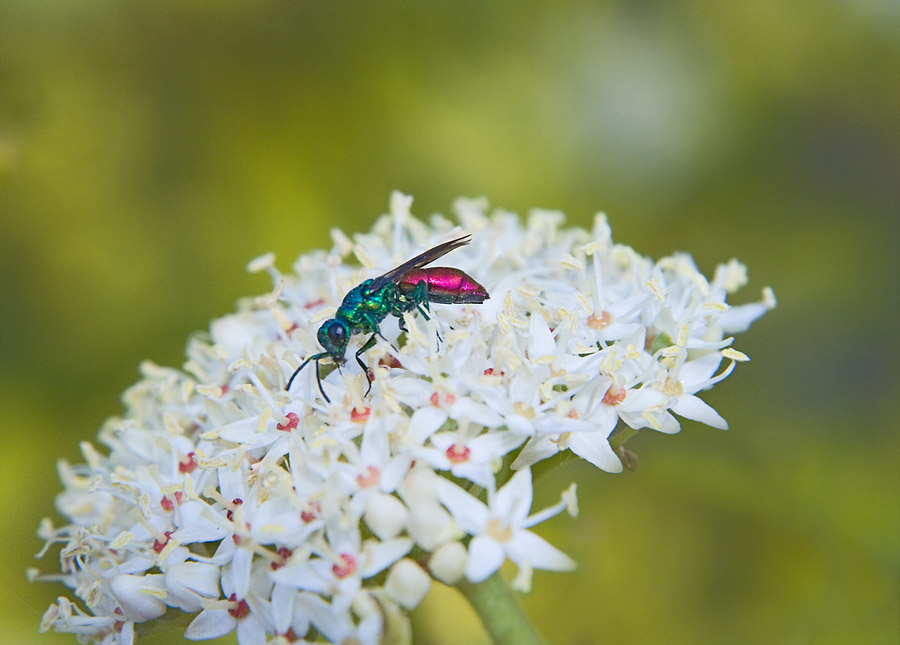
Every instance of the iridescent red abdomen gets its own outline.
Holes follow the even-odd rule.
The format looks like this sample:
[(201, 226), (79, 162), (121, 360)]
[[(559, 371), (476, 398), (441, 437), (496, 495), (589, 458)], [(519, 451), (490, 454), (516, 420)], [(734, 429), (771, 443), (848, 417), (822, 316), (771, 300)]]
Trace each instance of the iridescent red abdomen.
[(425, 282), (427, 286), (427, 299), (432, 302), (443, 304), (462, 304), (467, 303), (480, 304), (490, 296), (483, 286), (466, 273), (458, 269), (447, 267), (431, 267), (414, 269), (402, 275), (396, 282), (397, 286), (404, 292), (412, 292), (420, 282)]

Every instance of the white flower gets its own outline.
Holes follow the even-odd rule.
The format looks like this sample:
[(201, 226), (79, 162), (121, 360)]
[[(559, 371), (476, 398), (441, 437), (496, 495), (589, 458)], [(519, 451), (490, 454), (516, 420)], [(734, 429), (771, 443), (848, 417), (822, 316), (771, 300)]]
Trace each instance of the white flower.
[(200, 612), (188, 627), (184, 635), (188, 640), (204, 640), (221, 637), (237, 630), (238, 645), (260, 645), (266, 642), (266, 632), (265, 625), (261, 623), (258, 612), (252, 612), (246, 599), (237, 599), (235, 595), (222, 603), (229, 608), (206, 609)]
[(272, 573), (271, 577), (274, 582), (330, 596), (334, 605), (341, 608), (348, 608), (362, 585), (362, 581), (377, 574), (405, 555), (411, 549), (412, 541), (408, 538), (396, 538), (380, 541), (361, 542), (358, 522), (352, 525), (346, 524), (342, 518), (330, 523), (327, 529), (327, 538), (310, 544), (310, 549), (320, 556), (300, 562), (292, 562)]
[[(656, 262), (614, 242), (606, 216), (597, 215), (591, 231), (562, 227), (562, 213), (536, 210), (525, 221), (508, 212), (486, 213), (486, 200), (459, 200), (455, 206), (462, 228), (437, 215), (426, 224), (410, 215), (411, 197), (393, 194), (390, 214), (378, 219), (371, 232), (353, 236), (333, 230), (334, 250), (306, 253), (293, 264), (294, 275), (281, 274), (270, 254), (249, 262), (249, 270), (268, 272), (274, 287), (190, 339), (183, 371), (142, 363), (141, 380), (124, 393), (125, 414), (106, 423), (98, 435), (105, 452), (83, 443), (83, 464), (58, 466), (63, 487), (56, 504), (67, 525), (41, 524), (42, 553), (59, 548), (59, 574), (29, 573), (29, 579), (64, 582), (79, 602), (60, 598), (44, 615), (40, 628), (76, 633), (84, 642), (130, 645), (136, 623), (151, 623), (169, 608), (196, 615), (184, 636), (207, 640), (235, 630), (239, 643), (294, 642), (316, 633), (332, 641), (410, 640), (407, 610), (418, 605), (430, 587), (430, 576), (447, 584), (484, 580), (508, 558), (520, 567), (513, 586), (528, 590), (533, 569), (570, 570), (574, 562), (530, 530), (565, 508), (576, 514), (574, 487), (549, 509), (529, 516), (533, 490), (529, 466), (567, 449), (610, 473), (623, 469), (616, 452), (626, 436), (641, 428), (678, 432), (676, 415), (725, 429), (725, 419), (697, 396), (727, 377), (746, 356), (731, 347), (735, 335), (776, 305), (773, 292), (765, 288), (761, 302), (732, 306), (725, 299), (747, 282), (746, 268), (735, 260), (719, 267), (709, 282), (687, 255), (679, 254)], [(484, 302), (457, 303), (443, 272), (427, 273), (431, 298), (399, 316), (384, 312), (377, 297), (366, 296), (361, 307), (378, 325), (377, 334), (363, 333), (357, 309), (340, 305), (346, 293), (430, 248), (468, 233), (472, 240), (428, 265), (459, 270), (491, 294)], [(342, 350), (319, 346), (317, 330), (335, 316), (349, 322), (349, 344)], [(297, 367), (315, 355), (304, 371), (285, 387)]]
[(384, 624), (381, 613), (374, 611), (359, 612), (362, 614), (355, 621), (350, 609), (339, 609), (315, 596), (304, 596), (301, 603), (303, 610), (309, 613), (311, 624), (331, 643), (353, 643), (357, 642), (363, 645), (378, 645), (381, 641), (384, 631)]
[(489, 488), (493, 483), (495, 469), (501, 458), (509, 452), (523, 443), (524, 437), (508, 432), (486, 432), (472, 438), (469, 424), (463, 421), (459, 430), (437, 433), (428, 438), (432, 447), (419, 450), (416, 454), (438, 471), (449, 470), (455, 477), (469, 480), (484, 488)]
[(565, 500), (548, 510), (528, 517), (532, 501), (531, 472), (527, 469), (518, 472), (495, 494), (489, 494), (489, 503), (486, 505), (456, 485), (446, 480), (438, 481), (438, 494), (462, 529), (474, 537), (469, 546), (469, 557), (466, 569), (466, 577), (473, 582), (481, 582), (498, 569), (506, 557), (521, 566), (558, 571), (567, 571), (575, 568), (574, 561), (541, 538), (527, 529), (565, 509), (567, 505)]

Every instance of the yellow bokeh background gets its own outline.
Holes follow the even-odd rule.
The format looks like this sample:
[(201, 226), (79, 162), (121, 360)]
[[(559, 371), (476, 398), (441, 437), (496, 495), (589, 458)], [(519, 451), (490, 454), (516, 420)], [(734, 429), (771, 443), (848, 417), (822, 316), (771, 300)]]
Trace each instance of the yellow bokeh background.
[[(900, 266), (900, 4), (875, 0), (515, 2), (60, 2), (0, 2), (0, 490), (3, 494), (0, 641), (12, 643), (72, 643), (71, 635), (37, 635), (39, 617), (63, 588), (25, 582), (26, 567), (55, 568), (53, 557), (36, 563), (38, 521), (54, 512), (57, 459), (80, 460), (78, 446), (121, 409), (118, 397), (136, 378), (141, 359), (179, 366), (188, 334), (231, 310), (236, 299), (268, 290), (268, 278), (245, 273), (246, 261), (271, 249), (285, 271), (299, 252), (328, 246), (332, 226), (350, 233), (368, 229), (395, 188), (414, 195), (416, 214), (449, 213), (454, 197), (485, 195), (493, 205), (525, 214), (531, 206), (564, 210), (573, 225), (589, 225), (596, 210), (608, 212), (615, 239), (653, 257), (689, 250), (707, 275), (734, 255), (749, 265), (751, 282), (736, 302), (755, 301), (766, 284), (775, 289), (780, 305), (735, 342), (754, 359), (705, 396), (732, 424), (726, 433), (688, 422), (677, 437), (644, 431), (629, 444), (642, 460), (638, 472), (609, 476), (574, 460), (539, 480), (536, 507), (550, 503), (570, 481), (578, 482), (582, 517), (554, 519), (538, 531), (580, 562), (576, 574), (537, 573), (524, 605), (552, 643), (897, 643), (900, 638), (900, 413), (898, 409), (898, 280)], [(414, 616), (417, 644), (485, 643), (473, 614), (451, 589), (436, 589)], [(179, 642), (177, 627), (140, 642)]]

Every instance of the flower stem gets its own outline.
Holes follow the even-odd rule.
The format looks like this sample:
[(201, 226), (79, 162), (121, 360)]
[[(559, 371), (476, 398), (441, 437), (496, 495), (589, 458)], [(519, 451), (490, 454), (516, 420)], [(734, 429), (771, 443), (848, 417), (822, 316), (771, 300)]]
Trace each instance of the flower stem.
[(458, 587), (480, 618), (495, 645), (543, 645), (544, 641), (532, 625), (515, 598), (511, 590), (498, 571), (479, 584), (474, 584), (464, 580), (458, 584)]

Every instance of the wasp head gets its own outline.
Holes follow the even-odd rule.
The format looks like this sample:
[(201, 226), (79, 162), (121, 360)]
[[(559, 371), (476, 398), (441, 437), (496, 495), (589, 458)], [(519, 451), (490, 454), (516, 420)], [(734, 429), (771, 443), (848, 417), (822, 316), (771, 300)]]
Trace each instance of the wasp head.
[(345, 322), (334, 318), (326, 321), (321, 325), (317, 333), (317, 338), (320, 344), (323, 348), (336, 362), (343, 362), (346, 347), (350, 336), (348, 328)]

